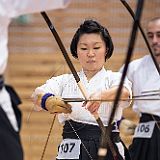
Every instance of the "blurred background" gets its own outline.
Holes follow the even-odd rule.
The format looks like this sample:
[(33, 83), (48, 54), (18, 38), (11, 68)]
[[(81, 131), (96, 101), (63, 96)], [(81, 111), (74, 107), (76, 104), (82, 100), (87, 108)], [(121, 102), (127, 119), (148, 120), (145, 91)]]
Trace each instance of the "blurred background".
[[(44, 111), (38, 112), (33, 111), (33, 105), (30, 98), (33, 91), (36, 87), (42, 84), (53, 75), (58, 75), (69, 71), (68, 67), (55, 40), (40, 13), (21, 16), (13, 20), (9, 28), (9, 63), (6, 74), (7, 82), (13, 85), (22, 99), (22, 105), (19, 106), (23, 113), (23, 121), (21, 133), (21, 137), (25, 155), (25, 160), (37, 160), (41, 157), (43, 150), (52, 121), (53, 116)], [(115, 71), (117, 71), (123, 63), (127, 50), (132, 25), (133, 21), (129, 13), (119, 0), (72, 0), (71, 4), (66, 9), (60, 10), (56, 10), (47, 12), (68, 52), (70, 55), (69, 44), (78, 26), (86, 19), (91, 18), (97, 20), (108, 28), (115, 46), (114, 53), (111, 59), (106, 62), (106, 68)], [(58, 143), (61, 141), (61, 131), (62, 127), (58, 122), (56, 117), (44, 157), (45, 160), (54, 160), (56, 156)], [(149, 19), (160, 15), (160, 0), (146, 0), (144, 6), (141, 21), (142, 28), (145, 30), (146, 23)], [(133, 59), (138, 58), (149, 52), (140, 33), (138, 31), (138, 34), (134, 52)], [(136, 122), (138, 119), (136, 114), (131, 111), (131, 106), (124, 111), (125, 117)], [(132, 142), (132, 136), (126, 136), (122, 134), (122, 137), (127, 146)], [(128, 0), (127, 2), (135, 12), (136, 2), (138, 1), (132, 0)], [(71, 57), (76, 69), (79, 70), (79, 63)]]

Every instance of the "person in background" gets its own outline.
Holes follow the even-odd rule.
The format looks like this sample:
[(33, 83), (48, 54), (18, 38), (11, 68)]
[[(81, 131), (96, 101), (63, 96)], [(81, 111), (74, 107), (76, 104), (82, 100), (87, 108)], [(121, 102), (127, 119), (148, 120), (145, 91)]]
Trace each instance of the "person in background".
[(68, 3), (70, 1), (61, 0), (55, 1), (57, 0), (44, 0), (46, 1), (40, 0), (1, 0), (0, 3), (0, 159), (3, 160), (23, 160), (23, 150), (20, 138), (21, 118), (21, 112), (18, 107), (18, 106), (21, 102), (20, 98), (19, 97), (15, 91), (11, 86), (5, 84), (4, 76), (6, 67), (7, 66), (8, 52), (8, 28), (10, 23), (12, 19), (20, 15), (25, 14), (37, 12), (45, 10), (54, 9), (64, 8)]
[[(155, 66), (151, 57), (151, 55), (145, 55), (145, 56), (139, 59), (133, 60), (135, 61), (130, 62), (129, 67), (127, 74), (128, 79), (132, 82), (133, 86), (133, 95), (153, 94), (153, 93), (158, 95), (153, 97), (151, 97), (147, 96), (145, 101), (134, 101), (133, 108), (134, 111), (138, 113), (140, 117), (139, 124), (136, 129), (134, 135), (133, 141), (129, 148), (130, 153), (133, 160), (156, 160), (160, 159), (160, 105), (160, 101), (158, 100), (151, 101), (146, 99), (152, 98), (159, 99), (160, 89), (160, 76)], [(146, 31), (149, 43), (152, 50), (155, 58), (160, 67), (160, 17), (157, 17), (152, 19), (148, 22)], [(123, 66), (120, 70), (122, 72), (123, 70)]]
[[(67, 98), (84, 98), (83, 95), (78, 87), (74, 78), (72, 74), (63, 74), (56, 77), (51, 78), (43, 85), (36, 88), (32, 95), (33, 102), (38, 110), (42, 110), (43, 109), (51, 113), (58, 113), (59, 122), (64, 124), (62, 136), (64, 138), (58, 148), (57, 160), (65, 159), (86, 160), (92, 159), (96, 160), (99, 146), (99, 140), (101, 135), (101, 131), (94, 117), (94, 115), (98, 113), (105, 127), (107, 127), (109, 118), (112, 108), (112, 102), (107, 102), (107, 99), (112, 99), (114, 100), (121, 77), (121, 73), (109, 71), (104, 68), (104, 63), (112, 56), (113, 48), (113, 43), (108, 30), (99, 23), (91, 19), (88, 19), (83, 22), (77, 30), (72, 40), (70, 47), (71, 53), (73, 57), (77, 59), (81, 65), (82, 69), (78, 73), (79, 76), (82, 83), (86, 89), (88, 97), (91, 101), (86, 102), (88, 103), (78, 102), (72, 102), (68, 103), (64, 101), (66, 97)], [(127, 156), (127, 150), (120, 138), (117, 123), (121, 118), (122, 114), (122, 110), (130, 104), (128, 101), (121, 101), (116, 112), (112, 126), (111, 139), (117, 152), (119, 159), (129, 159), (129, 155)], [(122, 91), (121, 98), (125, 98), (128, 100), (131, 95), (131, 83), (126, 79), (124, 83)], [(105, 160), (112, 160), (114, 159), (109, 148)], [(63, 107), (59, 112), (57, 108)], [(69, 108), (64, 111), (61, 111), (65, 108)], [(93, 101), (94, 98), (97, 101)], [(105, 102), (102, 100), (106, 100)]]

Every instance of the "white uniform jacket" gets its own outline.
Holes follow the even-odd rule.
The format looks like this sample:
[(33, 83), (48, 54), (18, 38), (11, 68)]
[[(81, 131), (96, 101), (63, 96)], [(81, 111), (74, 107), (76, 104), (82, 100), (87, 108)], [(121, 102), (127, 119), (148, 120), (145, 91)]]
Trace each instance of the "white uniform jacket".
[[(53, 77), (46, 82), (47, 83), (35, 89), (35, 94), (42, 92), (43, 93), (53, 93), (54, 95), (58, 95), (62, 97), (63, 98), (84, 98), (76, 83), (74, 78), (72, 74), (66, 74), (55, 77)], [(80, 78), (82, 83), (86, 89), (87, 90), (87, 94), (90, 95), (95, 92), (100, 91), (99, 92), (110, 88), (114, 86), (118, 86), (120, 81), (121, 75), (121, 73), (109, 71), (106, 71), (103, 67), (97, 74), (88, 81), (83, 71), (78, 72), (78, 74)], [(92, 114), (83, 107), (82, 106), (83, 102), (73, 102), (69, 104), (73, 105), (72, 106), (72, 113), (70, 114), (59, 114), (59, 119), (62, 123), (67, 119), (71, 119), (75, 121), (80, 122), (96, 125), (97, 125), (95, 119)], [(98, 112), (100, 117), (102, 120), (105, 126), (107, 126), (110, 113), (111, 112), (113, 103), (109, 102), (103, 102), (100, 107)], [(121, 101), (118, 108), (114, 118), (115, 122), (116, 121), (121, 119), (122, 113), (123, 108), (129, 106), (130, 102), (126, 101)], [(124, 83), (124, 85), (129, 91), (131, 96), (132, 93), (131, 90), (131, 82), (126, 79)]]

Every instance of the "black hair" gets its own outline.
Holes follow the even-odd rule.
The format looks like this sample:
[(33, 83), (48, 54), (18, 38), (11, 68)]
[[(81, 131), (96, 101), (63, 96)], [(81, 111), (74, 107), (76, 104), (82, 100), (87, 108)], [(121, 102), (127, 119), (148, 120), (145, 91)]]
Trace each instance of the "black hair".
[(107, 47), (108, 49), (106, 52), (105, 60), (110, 58), (112, 55), (114, 48), (114, 46), (110, 35), (107, 29), (101, 25), (96, 21), (89, 19), (91, 20), (85, 20), (83, 24), (81, 24), (79, 28), (77, 30), (71, 42), (70, 49), (71, 53), (74, 58), (78, 58), (77, 51), (77, 45), (79, 41), (79, 40), (82, 35), (88, 33), (86, 34), (95, 33), (99, 33), (104, 41), (106, 45), (106, 49)]

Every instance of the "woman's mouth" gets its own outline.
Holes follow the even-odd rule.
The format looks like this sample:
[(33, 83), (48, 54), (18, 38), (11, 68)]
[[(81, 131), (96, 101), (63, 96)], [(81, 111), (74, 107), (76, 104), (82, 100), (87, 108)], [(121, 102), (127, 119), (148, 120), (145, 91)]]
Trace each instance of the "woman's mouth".
[(95, 63), (95, 60), (88, 60), (87, 63)]

